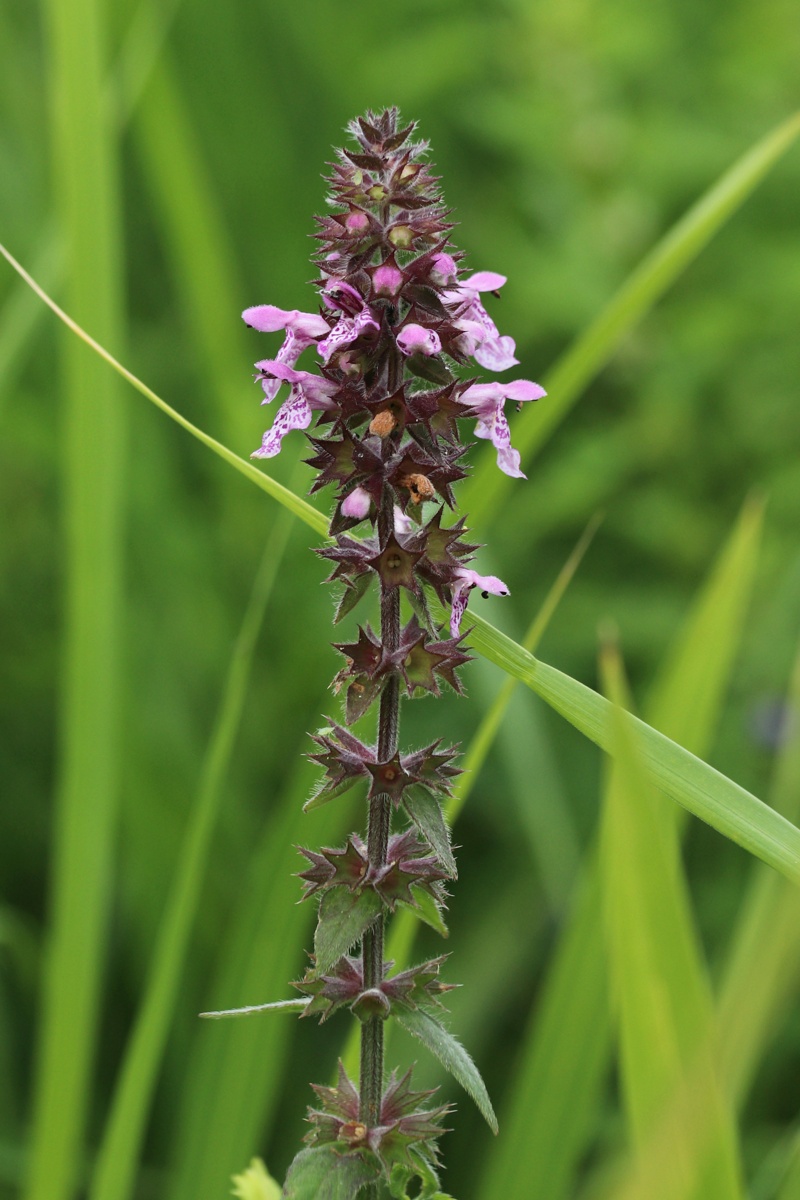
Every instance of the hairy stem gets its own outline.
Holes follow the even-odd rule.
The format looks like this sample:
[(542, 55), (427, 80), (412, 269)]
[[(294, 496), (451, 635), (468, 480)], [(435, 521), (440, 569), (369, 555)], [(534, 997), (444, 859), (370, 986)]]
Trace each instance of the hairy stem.
[[(379, 1125), (383, 1077), (383, 1019), (375, 1016), (364, 1022), (361, 1029), (360, 1120), (368, 1126)], [(387, 683), (381, 696), (378, 733), (378, 761), (384, 762), (396, 753), (398, 744), (399, 702), (399, 676), (393, 675)], [(370, 863), (379, 867), (386, 862), (391, 819), (391, 801), (389, 795), (381, 794), (372, 798), (369, 806), (367, 844)], [(382, 913), (364, 936), (362, 943), (364, 987), (368, 989), (378, 986), (383, 977), (384, 931), (385, 918)], [(383, 644), (389, 649), (397, 648), (400, 636), (400, 600), (398, 587), (389, 588), (381, 582), (381, 636)], [(381, 506), (379, 528), (382, 535), (390, 536), (394, 530), (393, 495), (387, 487)]]

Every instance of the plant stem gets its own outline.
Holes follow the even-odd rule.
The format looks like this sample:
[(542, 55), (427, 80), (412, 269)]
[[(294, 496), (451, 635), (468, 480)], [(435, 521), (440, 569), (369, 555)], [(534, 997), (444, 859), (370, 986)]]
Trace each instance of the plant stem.
[[(372, 1128), (379, 1124), (383, 1079), (383, 1019), (375, 1015), (363, 1023), (361, 1031), (360, 1106), (360, 1120)], [(399, 702), (400, 691), (398, 675), (392, 675), (385, 686), (380, 703), (377, 752), (379, 763), (394, 757), (398, 744)], [(369, 807), (367, 845), (370, 865), (383, 866), (386, 861), (391, 819), (391, 800), (387, 794), (379, 794), (371, 799)], [(384, 931), (385, 917), (382, 913), (364, 936), (362, 942), (364, 989), (377, 988), (383, 977)], [(381, 582), (381, 636), (384, 646), (390, 651), (398, 646), (400, 635), (400, 599), (398, 587), (388, 587)], [(393, 494), (387, 487), (382, 502), (379, 517), (379, 533), (382, 540), (394, 533)]]

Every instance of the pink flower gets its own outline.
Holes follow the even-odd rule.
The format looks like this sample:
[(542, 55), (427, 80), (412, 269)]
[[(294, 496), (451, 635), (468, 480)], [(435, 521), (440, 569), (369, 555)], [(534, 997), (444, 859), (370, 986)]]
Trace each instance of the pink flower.
[(359, 313), (364, 306), (364, 300), (360, 292), (352, 285), (337, 277), (332, 276), (327, 281), (323, 290), (322, 297), (325, 304), (330, 308), (354, 316)]
[(509, 594), (509, 590), (502, 580), (494, 576), (482, 576), (471, 570), (464, 568), (458, 568), (455, 573), (456, 581), (453, 586), (453, 593), (450, 623), (450, 629), (452, 637), (458, 637), (460, 632), (460, 623), (467, 606), (469, 594), (473, 588), (478, 587), (485, 596), (489, 593), (505, 596)]
[(471, 408), (479, 416), (474, 432), (477, 437), (491, 440), (497, 451), (497, 466), (510, 477), (526, 478), (520, 467), (520, 455), (511, 445), (509, 425), (504, 412), (504, 403), (508, 399), (518, 402), (533, 401), (545, 396), (546, 392), (537, 384), (527, 380), (517, 380), (504, 385), (498, 382), (471, 385), (459, 397), (459, 402)]
[(364, 488), (356, 486), (344, 499), (341, 504), (341, 512), (345, 516), (360, 520), (367, 516), (370, 508), (371, 499), (368, 492)]
[(501, 335), (480, 300), (480, 293), (486, 291), (496, 292), (506, 281), (506, 277), (493, 272), (479, 272), (470, 276), (444, 295), (445, 302), (456, 307), (454, 325), (463, 332), (460, 339), (462, 352), (474, 357), (479, 364), (490, 370), (502, 371), (516, 364), (514, 339)]
[(439, 336), (435, 331), (416, 324), (411, 323), (404, 326), (397, 336), (397, 345), (403, 355), (407, 357), (419, 353), (428, 357), (441, 353), (441, 342)]
[[(331, 330), (328, 322), (320, 315), (301, 312), (297, 310), (283, 310), (273, 305), (261, 305), (248, 308), (242, 314), (243, 320), (252, 327), (263, 332), (286, 331), (286, 336), (283, 344), (277, 353), (276, 361), (294, 367), (302, 352), (315, 341)], [(280, 385), (279, 381), (271, 380), (263, 385), (267, 400), (272, 400), (276, 395)]]
[(414, 524), (410, 517), (401, 510), (399, 506), (394, 506), (394, 524), (396, 533), (405, 534), (411, 533), (414, 528)]
[(318, 350), (323, 361), (326, 365), (335, 353), (352, 344), (360, 337), (369, 331), (379, 332), (380, 327), (379, 323), (370, 309), (365, 305), (358, 314), (352, 317), (342, 314), (334, 327), (326, 338), (318, 343)]
[(334, 396), (337, 390), (337, 385), (321, 377), (308, 372), (296, 370), (277, 360), (262, 360), (256, 364), (260, 371), (275, 385), (272, 395), (268, 394), (262, 403), (269, 403), (282, 383), (287, 382), (291, 385), (289, 399), (279, 408), (272, 426), (263, 436), (261, 447), (250, 456), (256, 458), (271, 458), (279, 453), (283, 437), (292, 430), (307, 428), (311, 422), (313, 410), (329, 410), (335, 407)]
[(444, 253), (437, 253), (432, 259), (431, 278), (433, 282), (443, 286), (452, 285), (456, 283), (457, 275), (457, 265), (454, 259), (451, 255)]

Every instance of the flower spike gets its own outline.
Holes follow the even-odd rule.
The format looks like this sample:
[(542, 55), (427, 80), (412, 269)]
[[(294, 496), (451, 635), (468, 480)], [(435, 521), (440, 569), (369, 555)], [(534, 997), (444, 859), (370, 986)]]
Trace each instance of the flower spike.
[[(340, 1066), (336, 1087), (316, 1086), (307, 1139), (335, 1175), (336, 1195), (390, 1188), (392, 1195), (440, 1195), (437, 1141), (451, 1108), (427, 1106), (431, 1093), (413, 1091), (410, 1076), (384, 1072), (382, 1025), (395, 1018), (440, 1056), (495, 1128), (491, 1105), (476, 1067), (436, 1015), (450, 986), (438, 978), (443, 956), (394, 973), (384, 957), (385, 924), (398, 905), (406, 905), (443, 935), (446, 886), (458, 876), (444, 809), (459, 771), (455, 749), (435, 740), (421, 748), (403, 750), (399, 734), (401, 706), (418, 696), (440, 696), (443, 683), (461, 695), (460, 669), (470, 660), (461, 627), (471, 591), (508, 595), (504, 581), (471, 569), (477, 546), (456, 510), (458, 483), (468, 474), (462, 428), (471, 421), (476, 438), (492, 442), (501, 472), (524, 479), (505, 413), (505, 402), (535, 402), (546, 393), (526, 378), (504, 383), (469, 376), (475, 364), (491, 373), (517, 364), (515, 340), (500, 333), (484, 302), (507, 284), (505, 276), (492, 271), (466, 272), (451, 240), (453, 225), (428, 159), (428, 145), (391, 109), (366, 114), (348, 126), (354, 144), (337, 152), (328, 177), (330, 210), (317, 219), (315, 263), (319, 313), (259, 305), (244, 310), (244, 321), (259, 332), (285, 334), (279, 350), (255, 363), (265, 405), (275, 400), (284, 384), (290, 390), (253, 457), (273, 458), (291, 430), (307, 431), (313, 493), (332, 487), (330, 539), (317, 553), (328, 562), (337, 592), (335, 622), (347, 617), (361, 602), (375, 611), (334, 647), (344, 658), (331, 689), (344, 703), (343, 722), (330, 721), (312, 737), (319, 780), (305, 807), (310, 810), (358, 788), (369, 814), (366, 833), (351, 833), (340, 846), (301, 850), (303, 897), (319, 907), (311, 966), (297, 984), (304, 1013), (325, 1021), (344, 1009), (358, 1020), (361, 1032), (361, 1073), (357, 1086)], [(357, 737), (351, 727), (377, 707), (375, 742)], [(432, 596), (450, 610), (449, 623), (436, 619)], [(298, 367), (302, 353), (311, 348), (306, 371)]]

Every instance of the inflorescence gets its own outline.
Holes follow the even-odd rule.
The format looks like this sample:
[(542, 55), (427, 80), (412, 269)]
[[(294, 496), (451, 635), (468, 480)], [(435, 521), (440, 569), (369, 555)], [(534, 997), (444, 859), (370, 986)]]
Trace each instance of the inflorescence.
[[(507, 595), (501, 579), (480, 575), (468, 565), (478, 547), (468, 542), (463, 517), (445, 524), (445, 511), (455, 509), (454, 485), (467, 474), (457, 421), (472, 417), (475, 436), (492, 441), (501, 471), (522, 478), (519, 453), (512, 447), (504, 404), (538, 400), (545, 391), (530, 380), (479, 382), (468, 374), (474, 363), (496, 373), (516, 365), (514, 340), (499, 333), (482, 300), (507, 282), (496, 272), (460, 273), (461, 254), (450, 245), (452, 223), (426, 159), (427, 143), (411, 141), (416, 125), (399, 128), (396, 109), (358, 119), (348, 127), (358, 147), (339, 151), (330, 176), (330, 214), (317, 219), (320, 312), (308, 313), (261, 304), (242, 313), (247, 324), (263, 332), (285, 331), (277, 356), (255, 363), (267, 405), (288, 385), (290, 390), (253, 457), (270, 458), (279, 452), (288, 433), (308, 429), (316, 413), (309, 463), (317, 472), (312, 492), (332, 484), (337, 494), (329, 545), (318, 552), (333, 565), (329, 578), (338, 588), (336, 622), (352, 611), (376, 582), (381, 626), (360, 625), (355, 641), (336, 645), (345, 661), (332, 686), (344, 695), (344, 726), (333, 722), (316, 734), (314, 759), (325, 772), (307, 807), (325, 803), (363, 779), (369, 814), (366, 838), (352, 833), (343, 847), (301, 851), (310, 865), (301, 873), (306, 895), (319, 899), (319, 917), (310, 969), (296, 985), (307, 1001), (304, 1013), (325, 1020), (345, 1005), (361, 1021), (361, 1069), (358, 1087), (340, 1067), (337, 1087), (314, 1086), (319, 1103), (309, 1111), (311, 1146), (329, 1146), (337, 1161), (357, 1166), (353, 1190), (375, 1189), (381, 1177), (398, 1197), (416, 1175), (426, 1196), (438, 1189), (436, 1141), (449, 1107), (425, 1107), (431, 1093), (412, 1091), (409, 1076), (383, 1073), (383, 1026), (389, 1015), (411, 1023), (436, 1052), (437, 1037), (450, 1038), (437, 1019), (446, 985), (439, 978), (442, 956), (395, 974), (384, 956), (384, 922), (400, 903), (437, 922), (455, 866), (443, 813), (456, 774), (455, 750), (436, 741), (421, 750), (401, 754), (398, 735), (400, 695), (439, 694), (442, 682), (461, 693), (457, 669), (468, 660), (460, 627), (471, 590)], [(377, 740), (370, 746), (346, 729), (378, 704)], [(444, 631), (431, 614), (431, 593), (450, 613)], [(298, 359), (311, 348), (321, 360), (318, 371), (299, 369)], [(393, 813), (406, 827), (392, 833)]]

